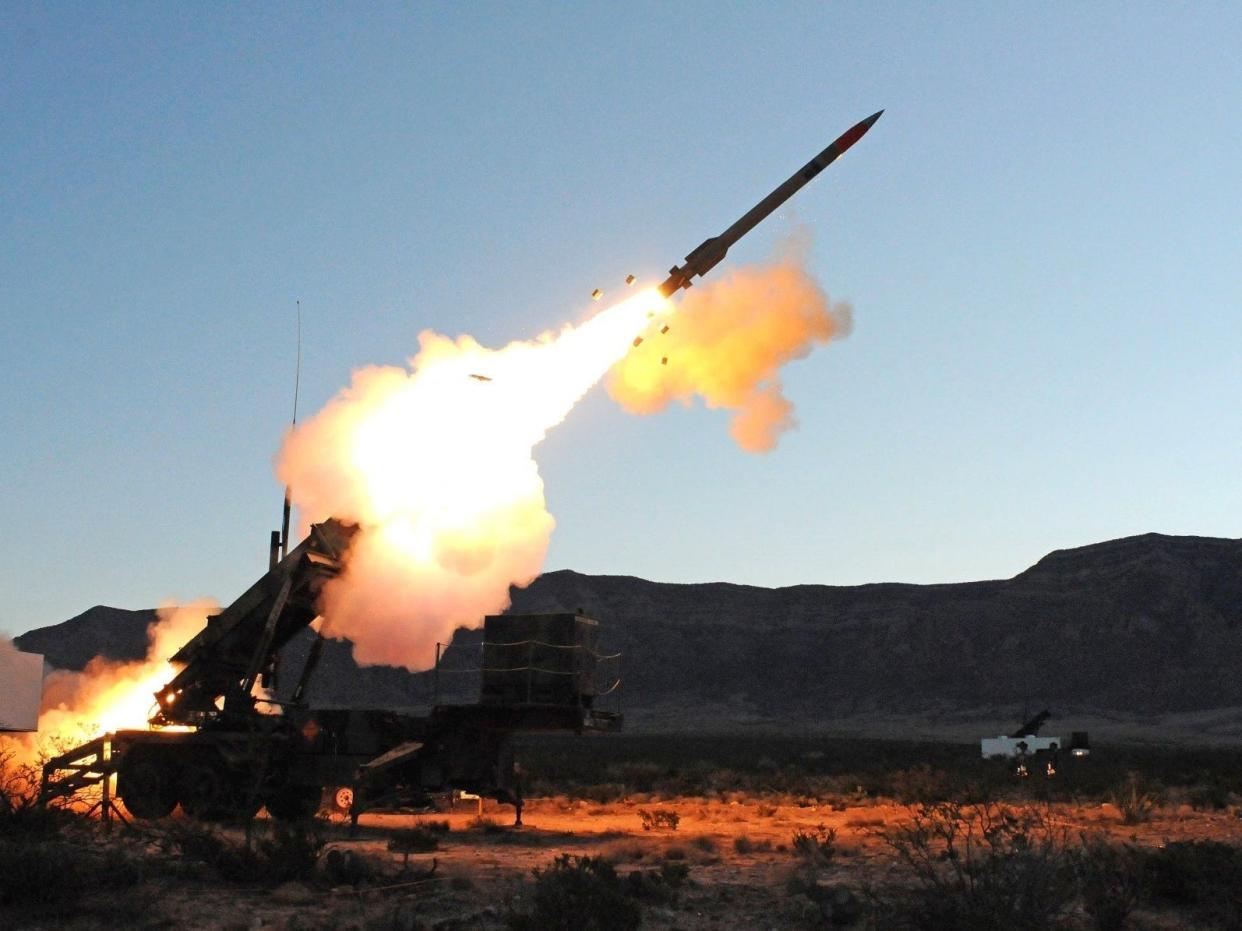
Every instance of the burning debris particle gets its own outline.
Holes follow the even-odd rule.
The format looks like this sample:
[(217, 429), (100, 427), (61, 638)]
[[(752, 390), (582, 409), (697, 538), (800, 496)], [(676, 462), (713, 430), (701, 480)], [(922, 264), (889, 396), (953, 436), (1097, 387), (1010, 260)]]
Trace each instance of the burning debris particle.
[(668, 357), (666, 356), (661, 358), (661, 365), (667, 365), (668, 361)]
[(631, 286), (635, 283), (636, 277), (632, 274), (626, 276), (625, 283), (627, 286)]
[(670, 329), (670, 325), (664, 325), (660, 331), (662, 335), (668, 333)]
[(491, 377), (484, 375), (475, 373), (471, 373), (469, 377), (477, 381), (482, 382), (490, 382), (493, 380)]
[(631, 345), (636, 348), (640, 346), (643, 341), (643, 337), (639, 336), (635, 337)]
[(598, 288), (593, 290), (592, 295), (592, 299), (598, 301), (602, 297), (604, 292)]

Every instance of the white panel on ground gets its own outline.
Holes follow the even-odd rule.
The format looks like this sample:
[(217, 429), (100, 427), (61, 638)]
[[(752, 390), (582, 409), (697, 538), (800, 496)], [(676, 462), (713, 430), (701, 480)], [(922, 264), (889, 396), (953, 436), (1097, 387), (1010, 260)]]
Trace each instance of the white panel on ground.
[(43, 656), (18, 651), (5, 641), (0, 640), (0, 732), (36, 731), (42, 692)]

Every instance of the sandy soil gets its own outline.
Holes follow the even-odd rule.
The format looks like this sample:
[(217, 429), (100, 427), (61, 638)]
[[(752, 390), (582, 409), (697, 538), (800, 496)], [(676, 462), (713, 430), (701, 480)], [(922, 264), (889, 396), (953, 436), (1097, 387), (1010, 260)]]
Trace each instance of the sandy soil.
[[(511, 810), (488, 805), (482, 825), (471, 802), (448, 814), (367, 814), (352, 839), (342, 818), (333, 819), (328, 849), (348, 851), (382, 865), (393, 878), (380, 887), (315, 888), (294, 882), (273, 891), (163, 883), (149, 890), (162, 916), (175, 927), (296, 928), (499, 928), (511, 904), (519, 908), (529, 894), (532, 869), (548, 865), (559, 853), (603, 855), (615, 862), (620, 873), (678, 861), (689, 865), (691, 881), (673, 907), (646, 907), (644, 926), (658, 929), (777, 928), (808, 926), (815, 917), (805, 898), (788, 894), (787, 884), (800, 862), (790, 845), (795, 831), (835, 828), (837, 855), (822, 875), (825, 881), (858, 889), (902, 882), (902, 874), (879, 832), (908, 818), (911, 810), (895, 803), (836, 808), (739, 798), (729, 800), (690, 798), (654, 802), (637, 796), (610, 804), (552, 799), (529, 801), (523, 829), (510, 829)], [(1157, 846), (1171, 841), (1209, 838), (1242, 845), (1242, 819), (1232, 812), (1197, 812), (1184, 805), (1164, 808), (1149, 823), (1127, 827), (1110, 804), (1081, 807), (1053, 806), (1050, 817), (1074, 838), (1083, 830), (1141, 846)], [(386, 849), (393, 832), (425, 822), (446, 820), (451, 827), (435, 852), (410, 857), (409, 872), (401, 875), (401, 856)], [(673, 810), (681, 817), (677, 829), (644, 830), (640, 810)], [(1181, 928), (1176, 916), (1140, 915), (1139, 927)], [(435, 863), (434, 877), (418, 878)]]

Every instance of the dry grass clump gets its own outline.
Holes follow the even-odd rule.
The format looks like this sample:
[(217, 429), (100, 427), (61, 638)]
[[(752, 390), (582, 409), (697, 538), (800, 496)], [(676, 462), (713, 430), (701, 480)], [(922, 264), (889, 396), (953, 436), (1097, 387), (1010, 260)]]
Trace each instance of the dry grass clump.
[(797, 831), (792, 838), (792, 847), (796, 855), (808, 865), (820, 867), (829, 865), (837, 851), (836, 847), (837, 831), (833, 828), (826, 828), (821, 823), (815, 831)]
[(734, 839), (733, 846), (736, 853), (744, 855), (762, 852), (770, 852), (773, 848), (772, 842), (766, 838), (758, 840), (754, 840), (746, 835), (739, 835)]
[(1164, 803), (1164, 790), (1157, 784), (1146, 779), (1142, 774), (1133, 771), (1128, 773), (1126, 779), (1111, 792), (1110, 799), (1121, 814), (1123, 823), (1130, 825), (1148, 822), (1155, 811)]
[(642, 809), (638, 811), (644, 831), (649, 831), (664, 828), (675, 832), (680, 822), (680, 815), (673, 809)]

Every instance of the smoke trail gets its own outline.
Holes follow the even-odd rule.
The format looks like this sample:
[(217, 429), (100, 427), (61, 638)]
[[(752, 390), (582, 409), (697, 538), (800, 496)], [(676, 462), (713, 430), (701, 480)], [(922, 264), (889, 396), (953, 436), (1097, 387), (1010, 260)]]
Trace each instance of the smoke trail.
[(351, 385), (315, 416), (290, 433), (278, 457), (277, 470), (302, 514), (316, 520), (331, 516), (361, 525), (342, 575), (326, 587), (321, 606), (328, 636), (353, 640), (356, 661), (428, 668), (437, 640), (448, 640), (457, 626), (472, 626), (508, 605), (510, 585), (526, 585), (541, 571), (553, 525), (532, 449), (629, 349), (632, 340), (667, 303), (654, 290), (641, 293), (577, 326), (491, 351), (467, 336), (454, 340), (428, 332), (420, 335), (420, 350), (408, 368), (372, 367), (355, 371)]
[(709, 408), (733, 411), (730, 433), (741, 448), (752, 453), (772, 450), (782, 434), (796, 425), (792, 403), (784, 394), (778, 373), (787, 362), (806, 356), (815, 346), (848, 335), (852, 324), (852, 310), (846, 302), (833, 303), (804, 267), (805, 237), (789, 245), (770, 265), (737, 269), (719, 281), (689, 290), (669, 322), (668, 333), (652, 335), (614, 367), (606, 383), (609, 393), (629, 412), (643, 414), (658, 412), (675, 400), (688, 405), (698, 396)]

